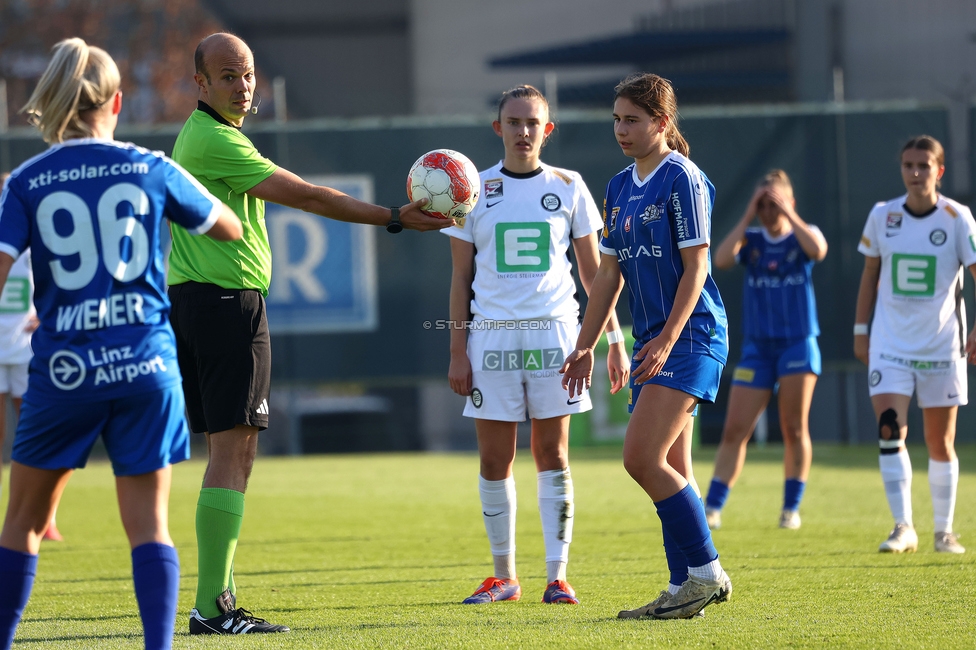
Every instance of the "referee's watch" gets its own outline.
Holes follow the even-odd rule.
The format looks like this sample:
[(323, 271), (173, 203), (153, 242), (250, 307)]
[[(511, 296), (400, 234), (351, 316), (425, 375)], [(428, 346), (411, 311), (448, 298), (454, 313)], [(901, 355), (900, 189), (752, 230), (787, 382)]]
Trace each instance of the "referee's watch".
[(387, 232), (395, 234), (400, 232), (403, 230), (403, 226), (400, 220), (400, 211), (399, 207), (391, 207), (391, 218), (386, 227)]

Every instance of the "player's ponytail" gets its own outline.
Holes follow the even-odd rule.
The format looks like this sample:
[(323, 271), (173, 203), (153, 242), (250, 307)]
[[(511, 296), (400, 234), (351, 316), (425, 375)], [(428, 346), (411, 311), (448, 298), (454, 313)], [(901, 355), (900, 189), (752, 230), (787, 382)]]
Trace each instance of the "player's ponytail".
[(687, 157), (690, 152), (690, 148), (687, 142), (680, 132), (678, 125), (678, 115), (676, 98), (671, 82), (653, 73), (639, 73), (630, 76), (619, 83), (615, 89), (615, 98), (624, 97), (647, 112), (652, 118), (659, 118), (665, 116), (669, 118), (665, 133), (665, 139), (668, 147)]
[(41, 132), (44, 141), (50, 144), (73, 138), (91, 137), (93, 133), (90, 125), (81, 118), (81, 114), (101, 107), (115, 95), (120, 85), (120, 76), (116, 64), (104, 50), (89, 45), (81, 38), (68, 38), (54, 45), (52, 58), (29, 100), (22, 110), (28, 114), (30, 120)]

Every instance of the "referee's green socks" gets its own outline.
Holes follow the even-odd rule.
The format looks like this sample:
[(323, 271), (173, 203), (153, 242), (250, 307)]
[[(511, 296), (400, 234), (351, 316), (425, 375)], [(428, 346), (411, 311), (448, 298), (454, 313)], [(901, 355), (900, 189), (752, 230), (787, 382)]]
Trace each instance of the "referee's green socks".
[(233, 563), (244, 512), (244, 494), (234, 490), (219, 488), (202, 488), (199, 496), (196, 514), (196, 530), (198, 553), (198, 580), (195, 607), (203, 618), (211, 618), (222, 615), (216, 604), (216, 598), (228, 588), (235, 594), (236, 586), (233, 582)]

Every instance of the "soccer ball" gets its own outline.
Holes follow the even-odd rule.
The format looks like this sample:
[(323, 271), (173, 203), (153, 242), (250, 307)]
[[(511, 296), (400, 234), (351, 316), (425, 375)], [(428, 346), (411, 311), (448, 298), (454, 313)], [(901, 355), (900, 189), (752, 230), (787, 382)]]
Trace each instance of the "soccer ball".
[(447, 219), (463, 219), (477, 203), (480, 193), (480, 178), (476, 167), (468, 158), (456, 151), (445, 149), (440, 149), (426, 153), (415, 162), (408, 173), (406, 188), (410, 201), (428, 199), (422, 211), (431, 216)]

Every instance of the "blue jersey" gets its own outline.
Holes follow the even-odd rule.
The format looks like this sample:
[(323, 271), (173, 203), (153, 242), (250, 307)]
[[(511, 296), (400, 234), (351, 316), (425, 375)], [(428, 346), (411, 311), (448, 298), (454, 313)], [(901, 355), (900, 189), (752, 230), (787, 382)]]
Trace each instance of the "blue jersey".
[(789, 339), (793, 340), (820, 335), (812, 277), (813, 261), (803, 251), (793, 232), (773, 240), (762, 228), (749, 228), (735, 260), (746, 268), (744, 292), (744, 335), (750, 340)]
[[(643, 182), (638, 179), (635, 165), (628, 166), (608, 183), (604, 213), (605, 226), (600, 244), (601, 253), (615, 255), (628, 288), (636, 350), (661, 333), (673, 306), (678, 284), (684, 271), (679, 249), (710, 243), (710, 217), (715, 191), (706, 176), (685, 156), (672, 151)], [(708, 355), (725, 364), (728, 352), (726, 312), (717, 287), (709, 272), (693, 312), (680, 335), (671, 353)]]
[(75, 402), (113, 399), (174, 385), (180, 382), (160, 247), (160, 226), (164, 216), (195, 233), (208, 231), (220, 213), (220, 202), (180, 167), (160, 153), (109, 140), (77, 139), (53, 146), (14, 170), (0, 196), (0, 250), (16, 258), (25, 248), (31, 248), (35, 286), (35, 304), (41, 324), (31, 340), (35, 355), (30, 366), (27, 401), (54, 400)]

